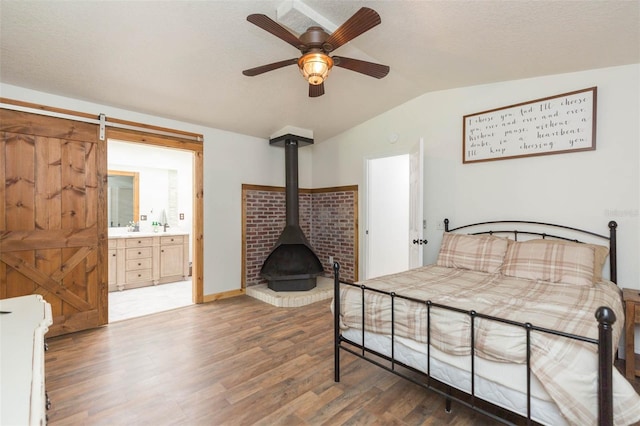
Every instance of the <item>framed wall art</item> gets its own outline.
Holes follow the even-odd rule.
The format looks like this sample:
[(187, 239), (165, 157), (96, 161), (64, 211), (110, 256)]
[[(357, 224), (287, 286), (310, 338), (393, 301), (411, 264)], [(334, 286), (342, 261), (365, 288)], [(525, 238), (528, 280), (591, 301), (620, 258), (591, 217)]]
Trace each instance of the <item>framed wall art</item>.
[(592, 150), (596, 148), (596, 124), (597, 86), (585, 89), (548, 97), (463, 116), (463, 163), (469, 163)]

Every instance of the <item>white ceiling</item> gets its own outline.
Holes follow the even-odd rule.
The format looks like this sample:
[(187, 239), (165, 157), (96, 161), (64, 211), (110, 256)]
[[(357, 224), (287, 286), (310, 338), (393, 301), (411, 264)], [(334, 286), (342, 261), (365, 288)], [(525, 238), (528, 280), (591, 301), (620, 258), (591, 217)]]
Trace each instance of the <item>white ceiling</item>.
[(338, 49), (335, 54), (390, 65), (390, 75), (380, 80), (335, 67), (325, 84), (326, 95), (309, 99), (307, 85), (294, 65), (254, 77), (242, 76), (241, 70), (299, 56), (298, 50), (245, 20), (247, 15), (260, 12), (276, 20), (276, 9), (285, 0), (227, 1), (0, 1), (0, 81), (7, 84), (265, 138), (287, 125), (313, 130), (317, 143), (426, 92), (487, 83), (635, 63), (640, 63), (640, 1), (587, 1), (428, 1), (388, 0), (384, 1), (302, 0), (337, 27), (364, 5), (378, 11), (383, 23)]

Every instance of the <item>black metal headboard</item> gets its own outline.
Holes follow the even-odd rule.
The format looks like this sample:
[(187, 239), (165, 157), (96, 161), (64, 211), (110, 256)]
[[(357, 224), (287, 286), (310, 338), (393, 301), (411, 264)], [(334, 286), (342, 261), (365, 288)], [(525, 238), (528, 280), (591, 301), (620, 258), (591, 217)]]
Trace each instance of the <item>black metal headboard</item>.
[[(609, 231), (609, 236), (599, 234), (589, 231), (577, 228), (562, 225), (540, 222), (513, 220), (480, 222), (457, 227), (455, 228), (449, 228), (449, 219), (444, 219), (445, 232), (450, 232), (457, 231), (468, 228), (491, 225), (518, 224), (548, 228), (554, 232), (561, 230), (570, 231), (576, 234), (588, 235), (608, 242), (609, 252), (610, 281), (617, 283), (617, 252), (616, 248), (617, 242), (616, 238), (617, 224), (614, 220), (608, 223)], [(547, 238), (584, 243), (584, 241), (569, 237), (545, 232), (510, 229), (500, 229), (496, 230), (486, 230), (475, 232), (468, 232), (472, 235), (489, 234), (489, 235), (500, 234), (500, 235), (507, 234), (513, 235), (513, 239), (517, 241), (519, 235), (533, 236), (545, 239)]]

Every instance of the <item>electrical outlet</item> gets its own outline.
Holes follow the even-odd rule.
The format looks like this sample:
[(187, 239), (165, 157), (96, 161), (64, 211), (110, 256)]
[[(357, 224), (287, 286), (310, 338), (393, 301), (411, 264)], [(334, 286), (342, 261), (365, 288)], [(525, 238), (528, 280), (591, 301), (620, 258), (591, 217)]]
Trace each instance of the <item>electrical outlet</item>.
[(179, 219), (182, 220), (184, 220), (185, 216), (184, 213), (180, 213), (179, 215)]
[(333, 256), (329, 256), (329, 264), (333, 265), (334, 261), (334, 260)]

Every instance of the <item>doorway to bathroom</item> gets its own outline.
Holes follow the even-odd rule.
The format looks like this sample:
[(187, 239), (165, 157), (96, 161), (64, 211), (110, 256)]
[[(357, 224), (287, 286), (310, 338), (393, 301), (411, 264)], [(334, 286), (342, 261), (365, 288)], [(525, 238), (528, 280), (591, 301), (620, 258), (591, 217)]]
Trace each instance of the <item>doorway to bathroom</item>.
[(107, 199), (109, 251), (109, 323), (191, 305), (196, 301), (192, 279), (193, 205), (194, 153), (185, 150), (109, 138), (107, 148), (108, 178)]

